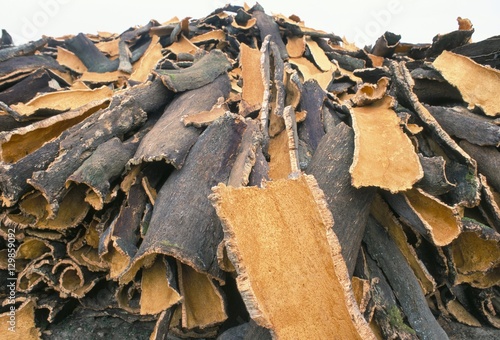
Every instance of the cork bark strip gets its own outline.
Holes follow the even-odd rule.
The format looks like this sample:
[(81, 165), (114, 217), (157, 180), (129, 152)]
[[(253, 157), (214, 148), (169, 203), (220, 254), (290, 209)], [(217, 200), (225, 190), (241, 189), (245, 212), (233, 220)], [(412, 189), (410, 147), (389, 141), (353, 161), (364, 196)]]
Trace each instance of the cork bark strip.
[(355, 150), (353, 162), (350, 171), (352, 178), (352, 184), (356, 187), (375, 186), (394, 192), (410, 189), (414, 183), (423, 177), (423, 171), (410, 139), (405, 135), (401, 129), (397, 115), (391, 108), (393, 99), (387, 96), (369, 106), (352, 108), (351, 112), (355, 137)]
[[(348, 339), (374, 339), (374, 336), (362, 317), (354, 298), (345, 263), (341, 255), (339, 243), (331, 228), (333, 221), (322, 192), (312, 176), (302, 176), (297, 179), (269, 182), (264, 190), (254, 187), (232, 188), (221, 184), (213, 189), (212, 200), (223, 226), (228, 253), (238, 272), (237, 283), (251, 317), (260, 325), (270, 329), (275, 339), (329, 339), (333, 337)], [(242, 207), (252, 207), (248, 211)]]
[[(433, 62), (433, 66), (438, 70), (448, 82), (457, 87), (463, 97), (464, 101), (469, 104), (469, 109), (473, 109), (474, 107), (478, 107), (482, 109), (487, 116), (500, 116), (500, 100), (497, 93), (500, 86), (500, 71), (480, 65), (467, 57), (455, 54), (444, 50), (439, 57)], [(481, 83), (481, 87), (476, 85)]]

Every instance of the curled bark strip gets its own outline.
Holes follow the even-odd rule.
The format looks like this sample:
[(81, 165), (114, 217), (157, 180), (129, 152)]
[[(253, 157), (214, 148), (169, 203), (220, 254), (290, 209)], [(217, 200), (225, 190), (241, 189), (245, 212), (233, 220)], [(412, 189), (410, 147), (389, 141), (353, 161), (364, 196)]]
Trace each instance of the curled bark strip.
[(181, 92), (198, 88), (213, 82), (219, 76), (227, 71), (232, 67), (230, 62), (222, 51), (214, 49), (209, 53), (204, 56), (189, 68), (178, 70), (164, 70), (158, 69), (153, 71), (153, 73), (160, 77), (165, 86), (175, 92)]
[[(130, 98), (114, 108), (105, 111), (100, 114), (99, 120), (90, 124), (82, 126), (82, 129), (71, 134), (61, 141), (59, 154), (46, 170), (34, 172), (32, 178), (27, 181), (43, 194), (49, 205), (49, 215), (52, 216), (57, 212), (59, 206), (59, 202), (66, 192), (65, 182), (70, 176), (99, 145), (116, 136), (122, 136), (131, 130), (139, 128), (145, 121), (147, 117), (145, 112), (140, 108), (134, 100)], [(86, 142), (81, 143), (82, 140)]]
[(432, 314), (418, 282), (413, 272), (407, 263), (396, 244), (383, 228), (372, 218), (370, 218), (367, 227), (364, 239), (369, 255), (376, 260), (387, 278), (411, 326), (416, 332), (419, 337), (423, 339), (448, 339), (447, 335), (438, 323)]
[(198, 113), (204, 111), (210, 110), (220, 97), (226, 98), (230, 90), (230, 83), (227, 74), (223, 74), (212, 82), (199, 88), (178, 94), (170, 104), (166, 108), (162, 116), (151, 130), (142, 140), (134, 156), (128, 163), (136, 165), (145, 162), (162, 161), (171, 164), (177, 168), (181, 168), (191, 148), (198, 138), (201, 131), (191, 126), (187, 127), (182, 123), (181, 118), (186, 115)]
[[(171, 174), (158, 193), (149, 227), (141, 246), (133, 259), (130, 267), (120, 280), (124, 282), (130, 281), (141, 266), (155, 254), (163, 254), (171, 256), (201, 272), (219, 280), (223, 282), (223, 275), (217, 264), (217, 248), (222, 239), (222, 231), (214, 210), (207, 198), (211, 191), (211, 187), (221, 182), (226, 183), (229, 178), (231, 170), (237, 157), (237, 152), (242, 141), (242, 135), (249, 126), (238, 116), (226, 115), (210, 125), (203, 133), (191, 150), (183, 167)], [(176, 196), (181, 187), (182, 196)], [(193, 205), (198, 208), (192, 210)]]

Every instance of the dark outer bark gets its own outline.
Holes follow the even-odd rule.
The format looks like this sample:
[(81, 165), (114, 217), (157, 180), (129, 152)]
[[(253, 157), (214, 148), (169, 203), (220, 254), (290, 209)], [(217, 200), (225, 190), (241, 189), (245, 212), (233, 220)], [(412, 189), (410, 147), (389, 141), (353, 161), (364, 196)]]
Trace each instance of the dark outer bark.
[(93, 124), (82, 126), (82, 129), (67, 136), (60, 144), (60, 151), (58, 156), (46, 170), (34, 172), (32, 178), (27, 182), (40, 191), (41, 191), (49, 204), (51, 212), (54, 213), (58, 210), (59, 202), (65, 194), (65, 183), (68, 178), (99, 145), (116, 136), (121, 137), (126, 133), (139, 127), (147, 120), (146, 114), (131, 97), (113, 108), (104, 110), (99, 119)]
[(498, 192), (500, 192), (500, 152), (494, 147), (480, 147), (463, 140), (459, 144), (471, 157), (477, 161), (479, 171), (486, 176), (488, 183)]
[(320, 187), (323, 191), (330, 210), (334, 219), (333, 229), (339, 240), (342, 250), (342, 254), (346, 263), (350, 276), (352, 276), (361, 244), (365, 226), (375, 189), (369, 188), (356, 189), (351, 184), (350, 168), (354, 151), (354, 132), (346, 125), (342, 123), (323, 137), (306, 171), (307, 174), (314, 175)]
[(13, 164), (8, 164), (0, 162), (0, 187), (1, 197), (5, 205), (10, 206), (17, 202), (24, 193), (26, 193), (29, 187), (27, 180), (32, 177), (33, 173), (37, 171), (43, 171), (54, 161), (58, 154), (60, 142), (70, 135), (78, 132), (85, 124), (95, 124), (102, 111), (98, 111), (87, 118), (78, 124), (66, 130), (58, 137), (45, 143), (38, 149)]
[(480, 175), (482, 186), (481, 192), (482, 194), (481, 204), (480, 204), (479, 208), (483, 216), (487, 221), (489, 225), (493, 227), (496, 231), (500, 233), (500, 210), (495, 200), (494, 194), (492, 190), (487, 182), (486, 178), (482, 175)]
[(377, 264), (371, 257), (367, 256), (366, 259), (369, 275), (369, 280), (373, 283), (371, 291), (372, 298), (375, 308), (373, 317), (380, 328), (385, 339), (389, 339), (414, 340), (418, 339), (417, 335), (411, 333), (413, 330), (405, 324), (395, 324), (394, 315), (397, 313), (401, 313), (401, 311), (391, 287), (382, 271)]
[(285, 45), (281, 37), (278, 25), (271, 16), (267, 15), (259, 5), (256, 5), (261, 8), (257, 8), (252, 12), (252, 16), (257, 19), (257, 25), (259, 29), (261, 41), (263, 41), (267, 35), (271, 35), (271, 41), (276, 44), (280, 52), (281, 59), (286, 60), (289, 58)]
[(431, 47), (426, 51), (426, 57), (436, 57), (440, 54), (445, 50), (452, 50), (469, 42), (474, 32), (474, 28), (470, 30), (458, 30), (442, 35), (437, 35), (433, 38), (433, 42)]
[(337, 52), (326, 52), (326, 54), (330, 60), (336, 60), (339, 64), (339, 66), (349, 71), (353, 71), (357, 69), (362, 69), (364, 68), (366, 63), (364, 60), (353, 57), (345, 54), (341, 54)]
[(151, 333), (155, 325), (155, 321), (129, 321), (120, 317), (109, 316), (110, 311), (96, 311), (89, 309), (77, 308), (73, 313), (65, 318), (63, 322), (50, 324), (48, 328), (50, 335), (43, 334), (42, 339), (51, 340), (64, 340), (68, 339), (79, 340), (83, 340), (103, 338), (112, 339), (123, 339), (148, 340)]
[(383, 191), (382, 195), (387, 202), (390, 206), (393, 211), (399, 216), (399, 219), (409, 226), (417, 233), (423, 236), (432, 243), (430, 232), (425, 226), (423, 221), (421, 219), (409, 204), (406, 198), (402, 193), (393, 194)]
[(120, 39), (119, 44), (119, 61), (118, 70), (131, 74), (133, 71), (132, 65), (130, 60), (131, 54), (131, 53), (126, 43), (123, 39)]
[(374, 219), (370, 217), (367, 224), (365, 234), (363, 240), (366, 245), (368, 253), (377, 263), (384, 273), (395, 294), (410, 325), (422, 340), (429, 339), (448, 339), (447, 335), (439, 325), (428, 307), (426, 299), (417, 280), (412, 270), (407, 263), (405, 258), (397, 246), (384, 229)]
[(14, 129), (26, 126), (32, 123), (33, 122), (27, 121), (19, 122), (11, 116), (9, 115), (1, 115), (0, 113), (0, 132), (6, 131), (10, 131)]
[(105, 199), (110, 190), (110, 181), (122, 173), (126, 164), (135, 152), (139, 142), (123, 144), (119, 138), (115, 137), (98, 146), (91, 156), (85, 160), (81, 166), (67, 180), (85, 184), (91, 188), (100, 196), (101, 200)]
[(247, 122), (248, 127), (247, 128), (242, 136), (242, 140), (240, 146), (237, 157), (232, 168), (228, 181), (228, 185), (236, 187), (246, 186), (248, 184), (251, 171), (253, 167), (253, 162), (256, 158), (256, 150), (261, 141), (261, 137), (259, 125), (256, 121), (252, 120)]
[(268, 329), (262, 327), (257, 325), (252, 319), (251, 321), (229, 329), (217, 337), (217, 340), (271, 340), (272, 338), (270, 333)]
[(172, 173), (158, 193), (148, 231), (133, 262), (146, 255), (154, 253), (161, 253), (174, 257), (180, 261), (191, 266), (199, 272), (207, 273), (213, 277), (221, 279), (222, 273), (218, 266), (216, 256), (218, 244), (222, 241), (223, 235), (219, 220), (208, 198), (211, 193), (211, 188), (220, 183), (226, 183), (235, 160), (242, 136), (247, 126), (244, 122), (231, 116), (224, 116), (213, 123), (205, 130), (190, 152), (182, 169)]
[(383, 57), (387, 58), (392, 56), (395, 50), (399, 43), (401, 36), (390, 32), (385, 32), (382, 36), (378, 38), (373, 47), (371, 53), (374, 55)]
[(111, 60), (106, 57), (94, 44), (89, 38), (82, 33), (80, 33), (76, 36), (67, 40), (64, 45), (80, 59), (90, 72), (98, 72), (100, 73), (116, 71), (118, 69), (119, 59)]
[(459, 177), (448, 176), (452, 182), (459, 184), (450, 193), (451, 204), (459, 204), (469, 207), (475, 207), (479, 201), (479, 196), (480, 184), (476, 174), (476, 164), (457, 144), (443, 129), (436, 120), (429, 112), (419, 101), (412, 88), (413, 81), (409, 72), (404, 63), (399, 63), (392, 61), (388, 64), (392, 75), (393, 88), (395, 89), (398, 101), (403, 105), (412, 110), (420, 122), (426, 129), (439, 146), (444, 150), (451, 161), (456, 161), (468, 170)]
[(249, 186), (256, 186), (261, 187), (264, 180), (268, 181), (269, 179), (268, 172), (269, 174), (269, 165), (262, 151), (262, 147), (258, 147), (256, 153), (256, 160), (249, 177)]
[(113, 101), (111, 105), (119, 105), (120, 102), (126, 100), (127, 97), (132, 97), (142, 109), (148, 113), (152, 113), (164, 107), (173, 97), (173, 93), (165, 87), (159, 78), (158, 78), (130, 88), (122, 93), (113, 96)]
[(500, 36), (499, 35), (477, 42), (464, 45), (451, 50), (455, 53), (460, 54), (466, 56), (470, 58), (476, 62), (485, 65), (489, 65), (498, 69), (500, 66), (500, 59), (498, 56), (498, 52), (500, 49)]
[(178, 70), (153, 70), (154, 73), (161, 78), (166, 87), (175, 92), (181, 92), (198, 88), (213, 82), (219, 76), (229, 70), (232, 66), (228, 59), (222, 51), (215, 49), (204, 56), (190, 67)]
[(391, 75), (388, 70), (387, 67), (383, 66), (384, 67), (369, 68), (365, 68), (357, 70), (354, 70), (353, 74), (358, 77), (359, 77), (365, 82), (376, 84), (380, 78), (385, 77), (391, 77)]
[(145, 136), (133, 158), (130, 162), (133, 164), (138, 164), (142, 162), (149, 162), (162, 160), (173, 165), (177, 168), (181, 168), (190, 149), (202, 131), (193, 127), (186, 127), (181, 120), (182, 116), (210, 110), (219, 97), (227, 97), (230, 90), (230, 82), (227, 74), (223, 74), (214, 81), (204, 86), (178, 95), (167, 107), (164, 113), (149, 133)]
[(450, 191), (454, 186), (453, 184), (449, 182), (446, 176), (445, 167), (446, 163), (442, 156), (429, 157), (425, 157), (421, 154), (418, 154), (420, 162), (422, 166), (424, 173), (423, 177), (420, 181), (416, 183), (416, 187), (418, 187), (430, 194), (436, 196), (442, 195)]
[(323, 103), (326, 98), (326, 94), (315, 80), (309, 80), (304, 83), (302, 89), (300, 105), (301, 110), (307, 111), (306, 119), (298, 127), (298, 137), (306, 143), (313, 154), (317, 147), (325, 133), (323, 126), (322, 111)]
[(36, 55), (32, 56), (23, 56), (10, 59), (4, 62), (0, 63), (0, 78), (11, 73), (24, 71), (28, 72), (34, 70), (42, 68), (51, 69), (57, 70), (65, 72), (65, 69), (54, 59), (48, 56), (42, 55)]
[(463, 102), (462, 96), (458, 90), (447, 82), (432, 79), (422, 78), (414, 78), (415, 84), (413, 91), (422, 102), (432, 105), (442, 105), (459, 104)]
[(446, 132), (452, 136), (467, 140), (470, 143), (481, 146), (500, 146), (500, 126), (494, 124), (491, 120), (472, 113), (464, 107), (445, 107), (429, 106), (425, 106)]
[(0, 100), (8, 105), (9, 105), (21, 102), (26, 103), (38, 93), (46, 93), (55, 91), (57, 90), (48, 84), (52, 78), (48, 72), (44, 69), (39, 69), (11, 87), (4, 91), (0, 92)]
[[(13, 164), (4, 164), (0, 163), (0, 190), (2, 199), (15, 203), (29, 188), (27, 181), (32, 176), (33, 172), (44, 170), (53, 162), (57, 155), (59, 150), (59, 143), (71, 134), (77, 134), (83, 126), (95, 123), (101, 113), (97, 112), (85, 120), (65, 131), (61, 135), (55, 139), (46, 143), (40, 148)], [(134, 87), (120, 94), (114, 96), (109, 108), (119, 105), (128, 98), (133, 97), (140, 107), (146, 112), (151, 113), (163, 107), (171, 98), (172, 92), (165, 88), (159, 78)]]
[(457, 340), (469, 340), (473, 339), (490, 340), (496, 340), (500, 338), (500, 330), (490, 327), (484, 326), (480, 327), (476, 327), (468, 326), (459, 322), (451, 320), (442, 316), (440, 316), (437, 320), (442, 327), (446, 332), (449, 335), (450, 339)]
[(114, 243), (115, 247), (119, 248), (131, 258), (134, 256), (137, 251), (137, 243), (139, 240), (140, 235), (139, 228), (144, 211), (147, 199), (146, 194), (139, 180), (130, 188), (127, 199), (123, 203), (118, 216), (109, 228), (112, 228), (111, 239)]
[(15, 57), (23, 56), (31, 54), (45, 46), (48, 42), (48, 38), (43, 38), (35, 41), (31, 41), (23, 45), (6, 48), (0, 50), (0, 62), (2, 62)]

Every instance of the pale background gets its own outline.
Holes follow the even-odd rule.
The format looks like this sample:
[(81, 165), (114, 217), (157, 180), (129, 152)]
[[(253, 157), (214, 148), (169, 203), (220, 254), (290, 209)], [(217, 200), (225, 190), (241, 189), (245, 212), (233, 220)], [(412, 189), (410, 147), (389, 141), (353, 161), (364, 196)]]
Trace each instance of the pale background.
[[(458, 16), (469, 18), (476, 29), (472, 40), (477, 41), (500, 34), (500, 0), (483, 0), (471, 1), (461, 0), (449, 1), (427, 0), (377, 0), (363, 1), (357, 0), (331, 1), (305, 0), (283, 1), (259, 0), (268, 14), (279, 13), (286, 15), (296, 14), (310, 27), (327, 31), (342, 36), (362, 47), (367, 44), (372, 44), (382, 34), (387, 31), (402, 35), (402, 42), (429, 43), (436, 34), (449, 32), (458, 28), (456, 20)], [(118, 1), (90, 0), (81, 1), (63, 0), (1, 0), (0, 5), (0, 28), (4, 28), (13, 36), (15, 45), (38, 39), (43, 35), (54, 36), (102, 31), (120, 33), (132, 26), (145, 25), (151, 18), (163, 23), (175, 15), (181, 19), (185, 17), (200, 18), (206, 16), (215, 9), (224, 5), (226, 0), (182, 0), (172, 1), (130, 0)], [(230, 3), (242, 5), (244, 1), (233, 1)], [(247, 1), (251, 7), (255, 2)]]

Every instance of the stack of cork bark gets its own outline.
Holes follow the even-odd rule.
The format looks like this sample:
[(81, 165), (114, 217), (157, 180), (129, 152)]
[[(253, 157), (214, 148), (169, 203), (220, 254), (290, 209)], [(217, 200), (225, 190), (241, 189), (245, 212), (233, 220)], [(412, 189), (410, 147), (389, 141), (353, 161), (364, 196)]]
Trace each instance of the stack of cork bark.
[(164, 24), (154, 21), (118, 34), (104, 33), (48, 38), (15, 47), (4, 30), (0, 52), (0, 297), (0, 326), (9, 339), (88, 339), (94, 337), (144, 339), (210, 338), (225, 339), (500, 339), (500, 95), (500, 36), (474, 43), (472, 22), (458, 17), (458, 30), (437, 36), (428, 44), (401, 43), (401, 37), (388, 31), (371, 46), (359, 48), (336, 35), (307, 27), (298, 16), (267, 15), (261, 6), (225, 6), (198, 20), (173, 18)]

